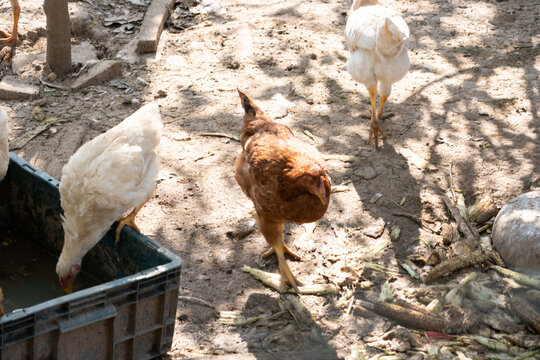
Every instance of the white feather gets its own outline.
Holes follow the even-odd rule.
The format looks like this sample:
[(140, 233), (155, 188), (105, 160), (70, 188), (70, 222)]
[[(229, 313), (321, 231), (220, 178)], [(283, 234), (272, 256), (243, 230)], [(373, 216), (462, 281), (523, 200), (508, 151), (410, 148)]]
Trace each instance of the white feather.
[(157, 104), (148, 104), (105, 133), (98, 136), (81, 147), (70, 159), (63, 169), (60, 187), (61, 205), (64, 211), (63, 223), (65, 234), (63, 250), (57, 265), (57, 271), (61, 277), (66, 275), (73, 264), (79, 264), (84, 256), (101, 238), (109, 229), (111, 225), (129, 210), (144, 203), (152, 195), (158, 170), (158, 162), (155, 150), (160, 141), (162, 130), (161, 118)]

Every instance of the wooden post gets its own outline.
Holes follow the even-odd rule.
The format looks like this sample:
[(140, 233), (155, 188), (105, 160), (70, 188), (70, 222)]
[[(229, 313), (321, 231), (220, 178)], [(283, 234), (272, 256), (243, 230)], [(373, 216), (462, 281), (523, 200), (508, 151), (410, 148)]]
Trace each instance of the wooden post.
[(67, 0), (44, 0), (44, 9), (46, 16), (46, 22), (47, 50), (46, 59), (49, 66), (58, 76), (63, 76), (71, 70), (71, 66), (70, 21), (68, 9), (68, 4)]

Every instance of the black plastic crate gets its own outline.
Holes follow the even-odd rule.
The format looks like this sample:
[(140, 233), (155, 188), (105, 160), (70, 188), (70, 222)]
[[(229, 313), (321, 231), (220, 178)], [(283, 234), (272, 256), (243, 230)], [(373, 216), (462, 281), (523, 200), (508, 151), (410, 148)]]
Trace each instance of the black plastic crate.
[[(123, 228), (118, 247), (114, 243), (114, 230), (109, 231), (106, 235), (83, 259), (82, 271), (105, 282), (96, 286), (9, 313), (0, 319), (0, 360), (39, 359), (150, 359), (170, 351), (174, 332), (181, 265), (181, 259), (166, 249), (128, 227)], [(0, 184), (0, 224), (14, 227), (43, 250), (57, 257), (63, 246), (63, 232), (60, 216), (62, 212), (59, 196), (58, 181), (17, 156), (11, 153), (9, 169), (5, 179)]]

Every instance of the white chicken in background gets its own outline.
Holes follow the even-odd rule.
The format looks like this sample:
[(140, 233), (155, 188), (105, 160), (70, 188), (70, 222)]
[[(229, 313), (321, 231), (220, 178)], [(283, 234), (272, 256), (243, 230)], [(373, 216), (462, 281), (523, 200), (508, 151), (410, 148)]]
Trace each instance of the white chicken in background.
[[(392, 84), (403, 78), (408, 71), (410, 64), (408, 55), (409, 29), (402, 17), (396, 12), (380, 5), (377, 0), (354, 0), (351, 9), (351, 14), (347, 21), (345, 33), (347, 44), (351, 53), (347, 63), (347, 70), (355, 80), (364, 84), (368, 90), (371, 100), (370, 131), (367, 143), (373, 138), (377, 149), (379, 131), (386, 140), (387, 137), (380, 124), (383, 108), (391, 92)], [(380, 101), (378, 111), (376, 112), (377, 87), (380, 93)]]
[(8, 119), (6, 113), (0, 107), (0, 181), (3, 179), (7, 172), (8, 167), (9, 163), (9, 155), (8, 138), (9, 132), (8, 123)]
[[(61, 285), (67, 292), (71, 292), (71, 286), (81, 267), (82, 259), (90, 249), (94, 247), (110, 228), (115, 221), (119, 219), (119, 225), (116, 231), (116, 242), (118, 243), (120, 233), (123, 226), (128, 225), (139, 231), (133, 219), (153, 193), (158, 169), (158, 159), (155, 151), (160, 141), (162, 130), (161, 116), (157, 104), (147, 104), (116, 126), (85, 144), (73, 155), (63, 169), (59, 190), (63, 211), (64, 245), (56, 267)], [(129, 216), (122, 217), (130, 210)]]

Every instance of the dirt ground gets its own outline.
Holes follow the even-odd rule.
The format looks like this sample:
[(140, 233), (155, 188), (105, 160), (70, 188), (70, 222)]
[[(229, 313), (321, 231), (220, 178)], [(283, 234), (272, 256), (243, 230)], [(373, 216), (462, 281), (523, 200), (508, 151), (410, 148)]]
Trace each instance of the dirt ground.
[[(363, 85), (355, 83), (346, 70), (348, 51), (343, 37), (350, 1), (309, 0), (231, 1), (179, 2), (164, 30), (156, 53), (139, 57), (131, 51), (145, 7), (134, 1), (69, 2), (72, 18), (79, 19), (72, 45), (89, 42), (98, 59), (119, 59), (123, 61), (122, 82), (133, 89), (119, 88), (107, 83), (75, 92), (56, 90), (41, 85), (38, 77), (47, 75), (42, 56), (35, 55), (45, 50), (45, 19), (40, 2), (23, 0), (19, 33), (23, 36), (15, 51), (22, 64), (17, 74), (6, 64), (1, 73), (40, 86), (40, 97), (28, 101), (2, 101), (10, 117), (11, 142), (39, 125), (31, 113), (35, 106), (61, 121), (14, 152), (58, 179), (63, 166), (79, 146), (121, 121), (145, 102), (158, 102), (165, 126), (159, 152), (162, 164), (155, 195), (138, 215), (141, 231), (183, 258), (177, 326), (170, 358), (191, 358), (254, 353), (253, 358), (266, 359), (264, 353), (282, 352), (278, 357), (315, 359), (377, 357), (395, 354), (402, 358), (427, 355), (432, 348), (438, 358), (451, 358), (458, 353), (425, 338), (422, 332), (404, 330), (410, 335), (394, 337), (397, 325), (385, 317), (365, 315), (360, 309), (361, 302), (377, 300), (382, 285), (389, 278), (395, 297), (413, 301), (423, 282), (410, 277), (399, 264), (440, 244), (439, 228), (450, 219), (435, 188), (449, 190), (451, 178), (455, 189), (461, 190), (470, 205), (481, 195), (492, 195), (499, 206), (527, 190), (540, 173), (540, 77), (540, 5), (530, 1), (384, 0), (384, 4), (400, 11), (411, 30), (411, 68), (406, 77), (394, 85), (386, 110), (396, 114), (382, 124), (389, 137), (378, 151), (366, 144), (370, 122), (359, 116), (369, 110), (369, 98)], [(346, 186), (332, 195), (330, 207), (309, 238), (308, 226), (289, 224), (286, 229), (286, 241), (305, 258), (303, 262), (287, 259), (292, 270), (304, 283), (330, 283), (339, 286), (337, 294), (300, 296), (312, 318), (306, 322), (291, 316), (287, 300), (241, 271), (243, 264), (277, 274), (276, 258), (259, 259), (268, 246), (252, 222), (253, 206), (234, 181), (234, 159), (240, 150), (239, 135), (243, 113), (236, 90), (237, 86), (251, 94), (261, 107), (326, 156), (333, 184)], [(245, 326), (224, 325), (218, 320), (221, 311), (238, 311), (243, 317), (272, 316)], [(0, 0), (0, 27), (10, 29), (11, 13), (8, 0)], [(467, 344), (462, 353), (472, 357), (492, 351), (482, 346)], [(406, 217), (394, 215), (401, 211), (421, 218), (423, 227)], [(455, 285), (463, 276), (463, 272), (448, 277), (442, 282)], [(478, 331), (488, 338), (496, 331), (484, 325)], [(280, 94), (295, 107), (285, 106), (273, 96)], [(391, 240), (390, 231), (398, 225), (400, 238)], [(105, 27), (112, 16), (125, 19)], [(521, 323), (519, 330), (539, 339)], [(431, 267), (423, 264), (418, 271), (423, 276)], [(233, 136), (210, 136), (217, 133)]]

